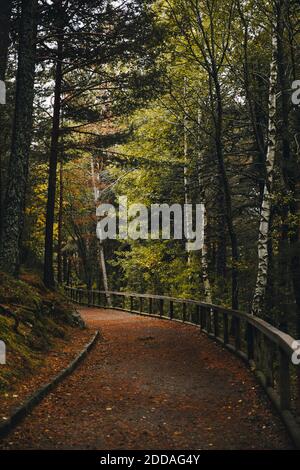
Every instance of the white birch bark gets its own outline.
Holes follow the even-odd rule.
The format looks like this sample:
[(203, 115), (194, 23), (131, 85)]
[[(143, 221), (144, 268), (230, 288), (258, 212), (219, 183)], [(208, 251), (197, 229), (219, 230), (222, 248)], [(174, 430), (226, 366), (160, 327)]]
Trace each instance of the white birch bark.
[(276, 147), (276, 133), (277, 91), (278, 68), (277, 67), (277, 37), (275, 31), (272, 40), (272, 58), (270, 72), (269, 103), (268, 145), (266, 160), (266, 179), (260, 217), (260, 222), (258, 242), (258, 268), (256, 286), (252, 306), (252, 314), (260, 316), (263, 309), (267, 284), (269, 263), (268, 254), (268, 245), (270, 226), (270, 220), (272, 201), (272, 190), (274, 174), (274, 170)]
[[(186, 206), (189, 204), (189, 193), (188, 172), (188, 146), (187, 127), (186, 129), (187, 123), (187, 119), (185, 116), (184, 121), (184, 202)], [(186, 219), (185, 222), (187, 229), (187, 234), (186, 232), (187, 240), (188, 260), (188, 264), (192, 263), (191, 262), (191, 253), (188, 249), (189, 243), (191, 239), (190, 230), (190, 221), (189, 221), (187, 216), (185, 215)], [(184, 213), (186, 214), (185, 210)]]
[[(187, 79), (185, 76), (184, 81), (184, 115), (183, 122), (184, 142), (183, 141), (184, 148), (184, 199), (185, 205), (189, 205), (189, 190), (188, 169), (189, 162), (188, 159), (188, 150), (189, 152), (188, 143), (188, 118), (186, 108), (187, 86)], [(190, 227), (191, 222), (186, 215), (186, 213), (184, 210), (185, 218), (185, 222), (187, 229), (186, 237), (187, 237), (188, 264), (189, 266), (191, 263), (191, 252), (189, 249), (189, 244), (191, 240), (191, 225)]]
[(207, 214), (205, 204), (203, 201), (204, 205), (204, 219), (203, 232), (204, 230), (203, 237), (204, 242), (203, 244), (201, 260), (202, 266), (202, 276), (204, 288), (205, 296), (205, 302), (211, 304), (212, 304), (212, 294), (210, 281), (208, 271), (208, 256), (207, 233), (207, 229), (208, 225), (207, 218)]
[[(104, 248), (103, 245), (99, 239), (99, 258), (100, 258), (99, 262), (103, 278), (103, 283), (106, 297), (109, 308), (110, 307), (112, 306), (111, 298), (109, 292), (108, 279), (106, 265)], [(91, 157), (91, 173), (92, 181), (93, 193), (95, 202), (97, 202), (98, 198), (98, 191), (96, 183), (93, 157)]]
[[(205, 196), (205, 192), (203, 183), (202, 178), (203, 170), (203, 154), (200, 148), (200, 138), (198, 144), (199, 150), (198, 154), (199, 164), (199, 170), (198, 177), (201, 194), (201, 201), (204, 206), (204, 213), (203, 236), (203, 246), (201, 255), (201, 259), (202, 279), (204, 288), (205, 302), (211, 304), (212, 304), (212, 292), (211, 287), (208, 270), (208, 252), (207, 235), (208, 221), (207, 216)], [(198, 115), (198, 125), (200, 130), (201, 116), (201, 111), (199, 106)], [(199, 135), (200, 137), (200, 131), (198, 131)]]

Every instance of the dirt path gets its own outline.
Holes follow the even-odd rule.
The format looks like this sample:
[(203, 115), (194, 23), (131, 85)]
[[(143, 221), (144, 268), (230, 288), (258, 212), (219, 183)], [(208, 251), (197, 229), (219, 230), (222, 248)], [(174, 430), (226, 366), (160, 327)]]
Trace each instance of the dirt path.
[(86, 309), (81, 311), (91, 329), (100, 329), (103, 337), (80, 367), (38, 406), (10, 436), (0, 443), (0, 448), (19, 449), (149, 449), (285, 449), (292, 448), (290, 441), (280, 421), (274, 414), (251, 374), (236, 358), (201, 334), (195, 327), (153, 319), (134, 316), (121, 312)]

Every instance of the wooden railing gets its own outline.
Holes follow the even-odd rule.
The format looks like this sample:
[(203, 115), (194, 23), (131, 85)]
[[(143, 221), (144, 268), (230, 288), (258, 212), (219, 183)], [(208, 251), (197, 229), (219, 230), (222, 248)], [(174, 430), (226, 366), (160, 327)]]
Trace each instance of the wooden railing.
[(195, 325), (202, 331), (248, 363), (279, 412), (289, 431), (297, 448), (300, 448), (300, 429), (297, 417), (300, 407), (300, 392), (299, 367), (292, 364), (293, 346), (295, 339), (259, 318), (242, 312), (229, 309), (220, 306), (207, 304), (202, 302), (155, 295), (118, 292), (109, 292), (81, 289), (65, 286), (66, 295), (74, 302), (83, 305), (127, 311), (134, 314), (150, 316)]

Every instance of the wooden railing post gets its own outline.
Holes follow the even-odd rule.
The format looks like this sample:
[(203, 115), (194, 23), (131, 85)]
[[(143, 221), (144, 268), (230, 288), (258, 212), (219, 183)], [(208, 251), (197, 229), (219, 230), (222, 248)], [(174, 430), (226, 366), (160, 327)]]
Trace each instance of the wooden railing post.
[(140, 313), (143, 313), (143, 299), (141, 296), (139, 299), (140, 311)]
[(170, 301), (169, 316), (170, 320), (173, 320), (174, 316), (174, 305), (173, 301)]
[(291, 399), (290, 378), (290, 359), (286, 353), (279, 347), (279, 361), (280, 375), (279, 379), (280, 395), (280, 405), (282, 410), (290, 410)]
[(133, 310), (133, 298), (134, 297), (130, 296), (130, 312), (134, 311)]
[(240, 351), (241, 349), (241, 326), (240, 319), (236, 317), (235, 316), (234, 320), (235, 342), (235, 348), (236, 352)]
[(149, 314), (152, 315), (153, 313), (153, 300), (150, 296), (149, 301)]
[(223, 312), (223, 337), (224, 345), (228, 345), (229, 343), (229, 323), (228, 314), (225, 312)]
[(159, 313), (162, 318), (163, 315), (164, 301), (163, 299), (159, 299)]
[(247, 325), (247, 356), (249, 361), (254, 360), (254, 332), (253, 327), (249, 322)]
[(214, 334), (217, 339), (219, 336), (219, 314), (218, 309), (213, 309), (214, 328)]
[(267, 337), (264, 337), (264, 352), (265, 366), (265, 370), (266, 382), (267, 386), (274, 388), (274, 352), (273, 345), (271, 341), (269, 341)]
[(182, 321), (185, 322), (186, 322), (186, 319), (187, 307), (186, 303), (183, 303), (182, 306)]
[(207, 314), (206, 318), (207, 330), (208, 335), (212, 336), (212, 312), (213, 314), (211, 307), (207, 307)]
[(206, 330), (205, 329), (205, 308), (204, 306), (200, 306), (200, 326), (202, 331)]
[(197, 319), (197, 323), (200, 329), (201, 327), (201, 306), (199, 305), (195, 306), (197, 307), (196, 311)]

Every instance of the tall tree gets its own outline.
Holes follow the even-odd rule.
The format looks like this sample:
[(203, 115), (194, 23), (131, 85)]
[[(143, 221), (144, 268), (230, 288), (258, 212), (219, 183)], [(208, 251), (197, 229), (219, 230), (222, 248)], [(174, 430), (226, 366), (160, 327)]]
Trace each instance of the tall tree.
[(10, 21), (12, 6), (12, 0), (1, 0), (0, 5), (0, 80), (4, 81), (5, 79), (8, 51), (9, 41)]
[(63, 174), (64, 176), (63, 167), (63, 161), (61, 157), (59, 168), (59, 198), (58, 221), (58, 229), (57, 252), (57, 278), (58, 284), (61, 284), (63, 280), (63, 254), (62, 250), (63, 246), (63, 209), (64, 197), (63, 190), (64, 192), (64, 187)]
[[(2, 0), (0, 3), (0, 81), (3, 82), (2, 86), (3, 92), (5, 89), (5, 80), (7, 64), (9, 41), (10, 22), (12, 6), (12, 0)], [(0, 150), (0, 237), (1, 239), (2, 225), (2, 209), (3, 187), (2, 165), (3, 159), (2, 150)], [(1, 129), (2, 127), (1, 122), (2, 118), (2, 114), (1, 112), (0, 121)]]
[(56, 39), (57, 49), (56, 56), (55, 79), (54, 97), (51, 142), (49, 165), (48, 192), (46, 214), (45, 243), (44, 268), (44, 282), (47, 287), (54, 289), (55, 285), (53, 259), (53, 247), (55, 212), (56, 192), (57, 174), (57, 170), (59, 147), (60, 128), (61, 108), (61, 100), (63, 76), (63, 69), (62, 71), (63, 61), (64, 33), (64, 11), (62, 7), (62, 0), (56, 0), (55, 4), (56, 8)]
[(272, 200), (272, 195), (274, 171), (276, 148), (276, 126), (277, 104), (277, 86), (278, 74), (277, 51), (278, 44), (276, 31), (273, 27), (272, 42), (272, 57), (270, 69), (269, 104), (268, 148), (266, 159), (266, 178), (260, 216), (260, 220), (258, 244), (258, 268), (256, 285), (251, 312), (255, 315), (261, 315), (264, 307), (265, 296), (268, 278), (269, 255), (268, 250), (268, 243), (270, 232), (270, 224)]
[[(293, 141), (297, 139), (298, 128), (293, 128), (290, 117), (292, 108), (290, 94), (290, 83), (291, 69), (294, 80), (295, 79), (294, 60), (294, 45), (291, 38), (296, 38), (296, 31), (293, 25), (293, 20), (297, 25), (297, 20), (300, 6), (289, 0), (276, 0), (277, 28), (278, 56), (278, 72), (280, 95), (280, 136), (281, 140), (280, 165), (286, 199), (288, 202), (284, 204), (283, 211), (283, 215), (282, 234), (280, 248), (280, 270), (279, 274), (281, 287), (282, 307), (286, 308), (286, 297), (290, 294), (288, 290), (289, 278), (289, 267), (296, 302), (297, 316), (297, 338), (300, 334), (300, 258), (299, 235), (299, 210), (300, 187), (299, 183), (300, 171), (298, 144), (296, 145), (296, 152), (293, 148)], [(292, 138), (292, 132), (294, 132), (294, 138)], [(288, 222), (292, 219), (292, 223)]]
[(20, 245), (23, 228), (24, 213), (29, 161), (29, 156), (32, 134), (32, 125), (36, 52), (37, 24), (37, 12), (38, 4), (37, 0), (22, 0), (22, 6), (19, 35), (18, 68), (16, 84), (16, 93), (11, 155), (8, 172), (8, 183), (4, 203), (4, 210), (2, 234), (0, 253), (0, 267), (4, 270), (15, 275), (18, 273), (20, 260)]
[[(112, 306), (111, 299), (109, 292), (109, 288), (107, 272), (105, 256), (104, 248), (103, 243), (100, 239), (99, 241), (99, 265), (101, 270), (103, 281), (103, 283), (104, 289), (106, 293), (106, 297), (108, 305)], [(96, 205), (98, 201), (98, 192), (97, 188), (95, 170), (93, 157), (91, 157), (91, 174), (93, 194), (95, 203)]]

